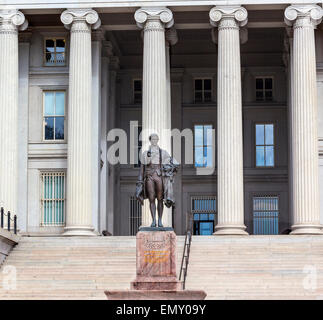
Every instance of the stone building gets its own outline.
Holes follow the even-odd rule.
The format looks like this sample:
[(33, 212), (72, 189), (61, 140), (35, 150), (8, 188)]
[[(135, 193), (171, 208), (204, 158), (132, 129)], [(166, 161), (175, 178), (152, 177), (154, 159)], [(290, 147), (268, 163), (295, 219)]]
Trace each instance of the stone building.
[[(193, 163), (185, 163), (184, 139), (182, 145), (181, 168), (175, 181), (176, 207), (166, 217), (168, 225), (173, 224), (176, 234), (184, 234), (192, 219), (195, 234), (280, 234), (291, 228), (293, 234), (322, 234), (323, 205), (323, 31), (321, 23), (323, 12), (322, 5), (303, 0), (301, 5), (279, 0), (265, 0), (260, 4), (253, 0), (225, 1), (192, 0), (162, 1), (60, 1), (0, 1), (0, 200), (5, 210), (17, 214), (20, 233), (27, 235), (96, 235), (105, 230), (114, 235), (134, 235), (139, 225), (146, 223), (146, 214), (133, 198), (139, 165), (130, 163), (130, 159), (136, 159), (141, 142), (131, 135), (132, 123), (136, 122), (139, 129), (154, 128), (160, 130), (168, 127), (182, 131), (189, 128), (193, 133)], [(115, 127), (127, 132), (127, 164), (112, 164), (107, 161), (108, 148), (114, 143), (114, 133), (107, 135)], [(171, 150), (171, 138), (161, 137), (161, 147)], [(216, 166), (209, 174), (198, 174), (196, 169)], [(209, 138), (208, 129), (214, 129), (216, 144)]]

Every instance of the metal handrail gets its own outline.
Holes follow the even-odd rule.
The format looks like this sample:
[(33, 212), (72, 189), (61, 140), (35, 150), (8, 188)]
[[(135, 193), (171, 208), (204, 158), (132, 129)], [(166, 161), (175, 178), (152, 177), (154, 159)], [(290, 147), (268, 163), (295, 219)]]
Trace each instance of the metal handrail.
[(4, 217), (7, 216), (7, 230), (10, 231), (11, 231), (11, 221), (13, 221), (13, 228), (14, 234), (17, 234), (17, 217), (15, 214), (12, 220), (10, 211), (7, 212), (7, 215), (4, 211), (4, 209), (5, 208), (1, 207), (0, 212), (0, 226), (2, 229), (6, 229), (4, 227)]
[[(180, 271), (179, 280), (180, 282), (182, 279), (182, 275), (183, 277), (183, 283), (182, 281), (183, 286), (183, 290), (185, 290), (185, 286), (188, 268), (190, 252), (190, 250), (192, 239), (192, 231), (191, 233), (192, 226), (190, 226), (186, 232), (182, 258)], [(191, 225), (191, 220), (189, 224)], [(185, 263), (185, 267), (184, 265)]]

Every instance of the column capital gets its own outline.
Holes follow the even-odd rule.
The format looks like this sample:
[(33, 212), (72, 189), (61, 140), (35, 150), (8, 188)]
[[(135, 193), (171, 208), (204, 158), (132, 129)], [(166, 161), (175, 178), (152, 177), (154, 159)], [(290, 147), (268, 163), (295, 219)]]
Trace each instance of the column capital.
[(109, 68), (114, 71), (119, 70), (120, 66), (120, 61), (118, 56), (111, 56), (110, 59)]
[(101, 41), (105, 40), (105, 32), (102, 28), (98, 28), (98, 29), (92, 31), (92, 35), (91, 40), (94, 41)]
[(290, 26), (299, 27), (312, 26), (314, 27), (320, 23), (321, 23), (323, 14), (323, 9), (319, 6), (315, 4), (310, 4), (308, 5), (291, 5), (285, 9), (284, 16), (285, 23)]
[(174, 45), (178, 42), (178, 38), (177, 31), (175, 28), (176, 27), (172, 27), (168, 29), (167, 29), (165, 33), (165, 39), (168, 44), (173, 46)]
[(248, 21), (247, 16), (248, 18), (248, 13), (246, 9), (244, 7), (240, 6), (215, 6), (209, 11), (210, 23), (211, 25), (217, 27), (222, 19), (230, 19), (234, 21), (237, 25), (241, 27), (246, 25)]
[(113, 46), (111, 41), (105, 40), (104, 40), (102, 44), (102, 48), (103, 56), (106, 57), (112, 57), (113, 55)]
[(31, 28), (27, 28), (26, 31), (22, 32), (19, 32), (18, 37), (19, 42), (26, 43), (30, 43), (32, 36), (32, 30)]
[(100, 27), (101, 23), (101, 21), (96, 11), (92, 9), (76, 9), (72, 8), (74, 9), (68, 9), (62, 12), (61, 16), (61, 20), (64, 25), (69, 30), (74, 21), (86, 22), (87, 24), (92, 26), (92, 29), (96, 29)]
[(142, 7), (136, 11), (134, 17), (138, 27), (141, 28), (146, 28), (146, 22), (151, 21), (162, 23), (162, 24), (165, 28), (169, 28), (173, 26), (174, 22), (173, 18), (173, 14), (171, 10), (165, 7)]
[(26, 20), (24, 15), (21, 11), (15, 10), (0, 10), (0, 32), (14, 30), (14, 31), (18, 30), (22, 31), (28, 28), (28, 21)]

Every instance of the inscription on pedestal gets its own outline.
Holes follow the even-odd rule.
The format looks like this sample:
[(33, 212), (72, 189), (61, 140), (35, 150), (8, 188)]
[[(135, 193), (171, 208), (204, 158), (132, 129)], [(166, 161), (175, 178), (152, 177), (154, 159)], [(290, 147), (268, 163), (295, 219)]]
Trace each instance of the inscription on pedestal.
[(132, 284), (132, 288), (137, 289), (142, 289), (153, 290), (157, 289), (174, 290), (178, 288), (178, 282), (176, 278), (176, 234), (172, 231), (140, 231), (137, 235), (137, 257), (136, 261), (137, 265), (137, 274), (136, 279)]

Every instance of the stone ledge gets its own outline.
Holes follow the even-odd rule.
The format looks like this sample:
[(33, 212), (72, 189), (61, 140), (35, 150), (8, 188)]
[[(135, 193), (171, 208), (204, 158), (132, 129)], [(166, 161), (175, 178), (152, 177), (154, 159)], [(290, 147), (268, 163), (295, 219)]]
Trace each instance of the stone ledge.
[(4, 229), (1, 229), (0, 227), (0, 267), (12, 249), (19, 241), (19, 237), (13, 233)]
[(201, 290), (178, 290), (174, 291), (168, 290), (106, 290), (105, 293), (108, 300), (204, 300), (206, 297), (206, 293)]

